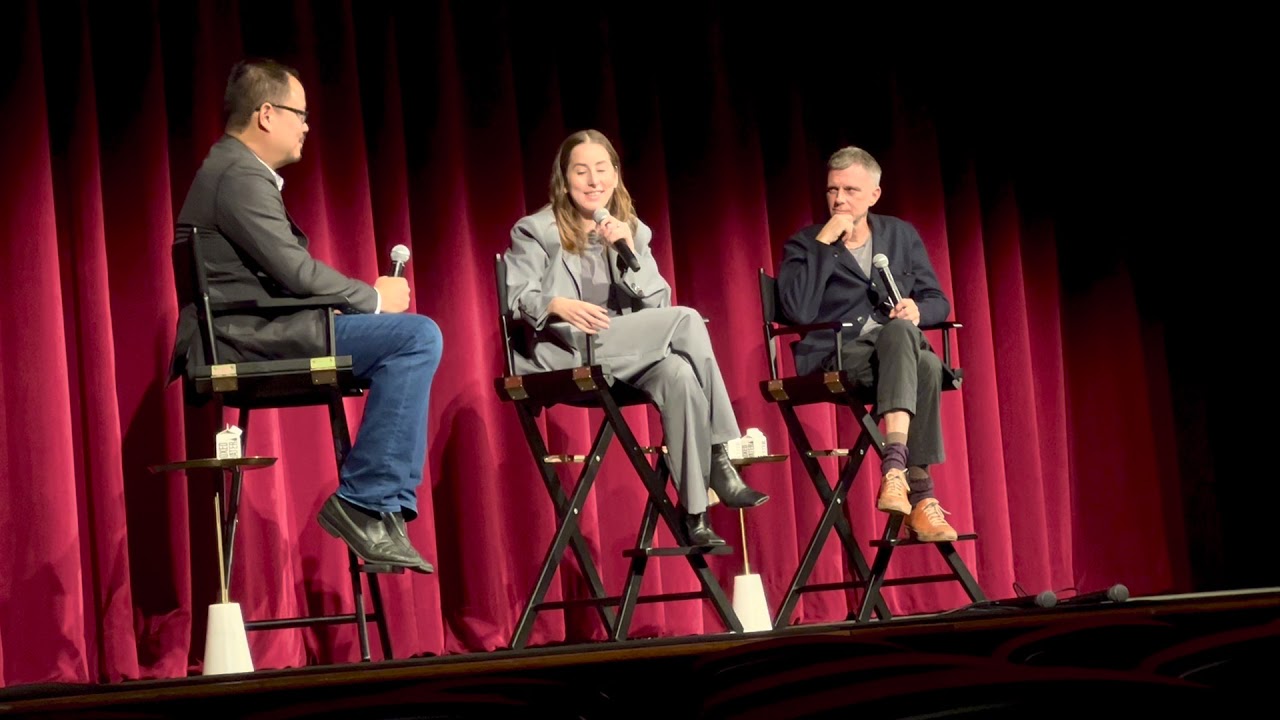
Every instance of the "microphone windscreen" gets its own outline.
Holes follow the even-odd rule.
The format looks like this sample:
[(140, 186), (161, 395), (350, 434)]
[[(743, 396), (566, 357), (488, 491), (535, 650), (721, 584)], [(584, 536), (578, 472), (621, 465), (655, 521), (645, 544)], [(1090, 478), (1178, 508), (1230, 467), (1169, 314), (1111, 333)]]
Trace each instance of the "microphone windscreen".
[(883, 254), (876, 254), (873, 258), (873, 265), (878, 268), (887, 268), (889, 263), (887, 257)]
[(404, 244), (398, 244), (391, 249), (390, 256), (393, 262), (400, 263), (406, 263), (410, 257), (410, 251)]
[(602, 207), (595, 210), (593, 214), (593, 220), (597, 223), (601, 223), (609, 217), (609, 211), (605, 208)]

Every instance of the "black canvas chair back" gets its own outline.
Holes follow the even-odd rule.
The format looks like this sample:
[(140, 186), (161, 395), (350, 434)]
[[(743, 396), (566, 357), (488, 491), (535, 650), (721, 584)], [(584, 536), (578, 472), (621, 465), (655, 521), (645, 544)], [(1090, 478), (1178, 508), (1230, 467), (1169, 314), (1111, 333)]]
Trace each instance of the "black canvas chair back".
[[(343, 296), (274, 299), (260, 302), (221, 302), (211, 299), (206, 269), (207, 243), (226, 242), (214, 229), (179, 223), (172, 250), (176, 294), (180, 308), (193, 307), (197, 328), (195, 361), (188, 363), (184, 379), (186, 401), (193, 406), (214, 402), (220, 407), (238, 408), (243, 450), (247, 446), (251, 410), (307, 406), (328, 407), (332, 435), (324, 444), (332, 443), (339, 472), (352, 445), (343, 398), (361, 396), (369, 384), (353, 376), (351, 356), (336, 356), (335, 314), (347, 301)], [(320, 357), (303, 357), (247, 362), (229, 362), (219, 354), (216, 318), (227, 315), (258, 315), (266, 317), (301, 311), (323, 312), (327, 320), (327, 354)], [(371, 660), (367, 622), (377, 622), (384, 658), (393, 657), (377, 575), (404, 572), (403, 568), (363, 562), (348, 548), (354, 607), (352, 613), (280, 619), (245, 620), (246, 630), (258, 630), (356, 623), (363, 660)], [(238, 472), (232, 474), (223, 521), (223, 539), (227, 576), (231, 572), (242, 480)], [(373, 611), (366, 612), (361, 577), (367, 580)]]

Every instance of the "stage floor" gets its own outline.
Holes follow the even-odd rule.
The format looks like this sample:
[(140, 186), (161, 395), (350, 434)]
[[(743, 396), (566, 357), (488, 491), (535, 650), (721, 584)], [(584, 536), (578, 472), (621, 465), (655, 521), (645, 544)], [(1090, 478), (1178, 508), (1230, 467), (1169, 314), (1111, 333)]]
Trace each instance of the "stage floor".
[(216, 676), (97, 685), (34, 685), (0, 690), (0, 715), (47, 718), (164, 717), (207, 715), (223, 718), (493, 718), (651, 718), (675, 711), (683, 718), (850, 717), (999, 717), (1088, 715), (1106, 718), (1135, 711), (1222, 711), (1265, 699), (1280, 667), (1280, 587), (1255, 590), (1130, 598), (1124, 603), (1063, 604), (1051, 609), (973, 609), (869, 623), (794, 627), (770, 632), (590, 644)]

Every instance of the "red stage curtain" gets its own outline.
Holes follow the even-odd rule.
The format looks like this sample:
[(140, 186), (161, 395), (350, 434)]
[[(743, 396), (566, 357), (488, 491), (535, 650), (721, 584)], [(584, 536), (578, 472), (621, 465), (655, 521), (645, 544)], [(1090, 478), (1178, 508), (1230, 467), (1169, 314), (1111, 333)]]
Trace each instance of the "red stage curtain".
[[(1014, 96), (978, 63), (924, 67), (867, 40), (856, 53), (797, 42), (825, 25), (820, 16), (748, 20), (684, 7), (679, 22), (642, 10), (538, 12), (520, 5), (448, 3), (33, 2), (8, 3), (0, 29), (0, 157), (0, 278), (7, 296), (0, 336), (0, 685), (180, 676), (197, 667), (216, 576), (207, 483), (149, 474), (147, 466), (206, 453), (216, 421), (184, 409), (179, 387), (164, 382), (176, 315), (169, 255), (173, 222), (196, 167), (221, 131), (221, 92), (230, 63), (245, 54), (273, 56), (301, 70), (313, 127), (303, 161), (284, 170), (286, 202), (320, 259), (372, 281), (397, 242), (411, 246), (415, 310), (435, 318), (445, 334), (445, 354), (433, 392), (422, 516), (410, 532), (439, 573), (390, 578), (384, 587), (400, 656), (488, 651), (506, 646), (554, 528), (554, 515), (512, 412), (491, 389), (501, 366), (491, 265), (517, 219), (543, 205), (554, 151), (568, 131), (595, 126), (615, 140), (641, 217), (654, 229), (654, 250), (680, 301), (705, 314), (742, 426), (762, 428), (774, 452), (792, 452), (781, 418), (757, 390), (766, 371), (756, 289), (757, 268), (775, 272), (785, 238), (823, 216), (824, 160), (844, 143), (868, 147), (885, 166), (880, 210), (916, 223), (963, 328), (956, 347), (966, 386), (943, 401), (948, 461), (934, 469), (940, 498), (956, 527), (982, 536), (961, 551), (990, 596), (1126, 583), (1136, 595), (1176, 588), (1186, 564), (1176, 471), (1161, 466), (1157, 438), (1167, 436), (1168, 379), (1153, 370), (1131, 280), (1122, 266), (1076, 293), (1064, 292), (1054, 190), (1033, 162), (1048, 146)], [(337, 481), (322, 408), (255, 415), (248, 449), (281, 460), (247, 478), (232, 594), (251, 619), (337, 608), (350, 600), (344, 548), (316, 526), (314, 515)], [(796, 458), (747, 472), (773, 501), (746, 514), (751, 561), (776, 610), (819, 514), (819, 500)], [(581, 521), (611, 590), (619, 588), (645, 494), (615, 449)], [(258, 668), (352, 661), (356, 631), (348, 626), (323, 632), (271, 631), (250, 636)], [(692, 635), (722, 629), (705, 604), (641, 605), (635, 635)], [(544, 614), (533, 644), (602, 639), (590, 613)], [(966, 602), (954, 585), (890, 590), (897, 613), (937, 612)], [(583, 453), (594, 414), (556, 409), (544, 417), (552, 445)], [(885, 519), (872, 508), (877, 474), (868, 462), (851, 496), (849, 513), (865, 542)], [(841, 621), (855, 604), (851, 594), (823, 592), (802, 600), (797, 622)], [(850, 420), (818, 407), (802, 413), (817, 442), (850, 438)], [(682, 561), (663, 561), (644, 591), (695, 589), (696, 581)], [(897, 573), (942, 570), (935, 552), (901, 550)], [(826, 547), (813, 580), (847, 577), (835, 542)], [(737, 512), (717, 508), (712, 522), (726, 538), (739, 538)], [(726, 588), (741, 569), (741, 553), (713, 561)], [(643, 441), (659, 439), (656, 416), (632, 409)], [(569, 565), (554, 595), (578, 592)]]

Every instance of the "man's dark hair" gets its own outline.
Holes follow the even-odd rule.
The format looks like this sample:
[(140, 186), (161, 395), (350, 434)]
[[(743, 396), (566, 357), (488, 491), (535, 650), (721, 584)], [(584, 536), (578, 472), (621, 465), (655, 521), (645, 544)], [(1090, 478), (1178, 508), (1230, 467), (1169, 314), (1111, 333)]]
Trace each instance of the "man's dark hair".
[(251, 59), (236, 63), (230, 72), (224, 97), (224, 115), (227, 131), (242, 131), (248, 124), (254, 112), (265, 102), (282, 102), (289, 94), (289, 76), (300, 79), (297, 70), (268, 59)]

